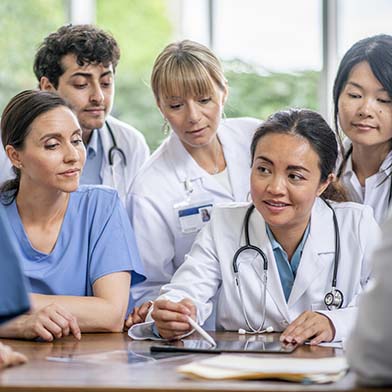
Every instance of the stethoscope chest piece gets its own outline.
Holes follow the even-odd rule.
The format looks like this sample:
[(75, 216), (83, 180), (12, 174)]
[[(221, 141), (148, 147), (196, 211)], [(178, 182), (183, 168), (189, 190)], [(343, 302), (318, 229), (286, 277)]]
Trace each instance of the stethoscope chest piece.
[(343, 294), (339, 289), (333, 288), (332, 291), (328, 292), (325, 296), (324, 298), (324, 302), (328, 309), (330, 310), (334, 309), (338, 309), (342, 307), (344, 299)]

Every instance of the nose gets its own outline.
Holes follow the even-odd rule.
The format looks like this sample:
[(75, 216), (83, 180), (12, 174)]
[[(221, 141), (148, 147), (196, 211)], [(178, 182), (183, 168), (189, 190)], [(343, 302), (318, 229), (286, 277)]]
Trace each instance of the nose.
[(68, 163), (72, 163), (76, 162), (80, 160), (80, 153), (78, 149), (71, 143), (68, 143), (64, 148), (64, 156), (63, 158), (64, 162)]
[(284, 195), (286, 187), (285, 179), (281, 176), (277, 175), (272, 175), (269, 179), (266, 189), (269, 193), (275, 196), (279, 196)]
[(96, 103), (100, 104), (101, 103), (104, 101), (104, 95), (101, 87), (99, 83), (97, 84), (92, 86), (92, 88), (90, 96), (90, 101)]
[(372, 117), (373, 115), (373, 101), (370, 99), (365, 98), (361, 103), (361, 104), (358, 110), (358, 113), (360, 117), (365, 118)]
[(199, 122), (201, 118), (200, 110), (198, 107), (197, 103), (192, 101), (188, 103), (188, 115), (189, 121), (191, 124), (195, 124)]

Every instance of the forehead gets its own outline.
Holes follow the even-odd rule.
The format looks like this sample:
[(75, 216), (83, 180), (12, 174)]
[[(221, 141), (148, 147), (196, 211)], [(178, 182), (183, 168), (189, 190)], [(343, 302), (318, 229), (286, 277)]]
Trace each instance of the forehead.
[(319, 160), (318, 155), (306, 138), (298, 135), (279, 133), (270, 133), (260, 138), (257, 144), (255, 152), (255, 159), (261, 156), (268, 159), (277, 165), (281, 165), (286, 167), (292, 165), (299, 165), (308, 167), (317, 166), (318, 168)]
[(369, 84), (382, 91), (384, 88), (374, 74), (368, 62), (366, 60), (355, 65), (351, 70), (348, 77), (347, 83), (354, 83), (361, 86), (365, 86)]
[(111, 63), (107, 66), (105, 66), (101, 63), (86, 63), (82, 65), (78, 64), (76, 56), (73, 54), (68, 54), (63, 56), (61, 60), (61, 65), (64, 71), (63, 76), (68, 76), (72, 77), (74, 74), (78, 75), (79, 73), (86, 74), (86, 76), (91, 75), (102, 76), (100, 75), (108, 73), (113, 73), (113, 67)]
[(40, 115), (32, 122), (31, 127), (29, 134), (32, 138), (39, 138), (48, 133), (64, 133), (73, 132), (80, 128), (78, 122), (74, 113), (67, 107), (63, 106), (60, 106)]

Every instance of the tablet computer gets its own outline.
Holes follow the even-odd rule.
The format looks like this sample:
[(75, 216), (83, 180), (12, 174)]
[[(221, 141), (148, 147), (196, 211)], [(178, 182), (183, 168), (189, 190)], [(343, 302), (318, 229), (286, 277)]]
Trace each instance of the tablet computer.
[(150, 352), (171, 352), (208, 353), (214, 354), (223, 353), (277, 353), (281, 354), (294, 352), (298, 345), (294, 344), (287, 344), (283, 343), (278, 340), (265, 340), (254, 336), (245, 340), (216, 340), (217, 345), (213, 348), (211, 344), (204, 340), (194, 340), (188, 339), (180, 341), (164, 342), (158, 345), (154, 345), (150, 347)]

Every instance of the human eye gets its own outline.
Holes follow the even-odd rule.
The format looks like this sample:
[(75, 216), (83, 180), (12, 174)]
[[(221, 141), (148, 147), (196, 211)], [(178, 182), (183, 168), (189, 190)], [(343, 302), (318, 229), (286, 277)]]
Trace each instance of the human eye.
[(378, 98), (377, 100), (381, 103), (386, 104), (390, 104), (392, 102), (390, 98)]
[(179, 110), (182, 106), (182, 104), (180, 103), (171, 103), (170, 105), (169, 103), (169, 108), (173, 110)]
[(110, 88), (112, 86), (113, 82), (112, 78), (106, 78), (108, 79), (103, 79), (101, 82), (101, 86), (104, 88)]
[(71, 143), (76, 146), (80, 145), (82, 143), (82, 139), (80, 138), (76, 138), (72, 140)]
[(55, 139), (50, 139), (46, 141), (44, 145), (44, 148), (48, 150), (54, 150), (58, 147), (60, 143)]
[(207, 104), (211, 101), (211, 97), (203, 97), (198, 100), (199, 102), (199, 103), (203, 104)]
[(302, 174), (293, 172), (288, 175), (289, 179), (294, 182), (299, 182), (303, 180), (305, 180), (305, 178)]
[(79, 89), (83, 89), (87, 87), (87, 83), (74, 83), (73, 86), (74, 88)]
[(257, 165), (256, 169), (258, 173), (263, 174), (261, 175), (266, 175), (271, 173), (271, 171), (264, 165)]
[(348, 92), (348, 95), (350, 98), (357, 99), (361, 98), (361, 95), (358, 93), (352, 92)]

